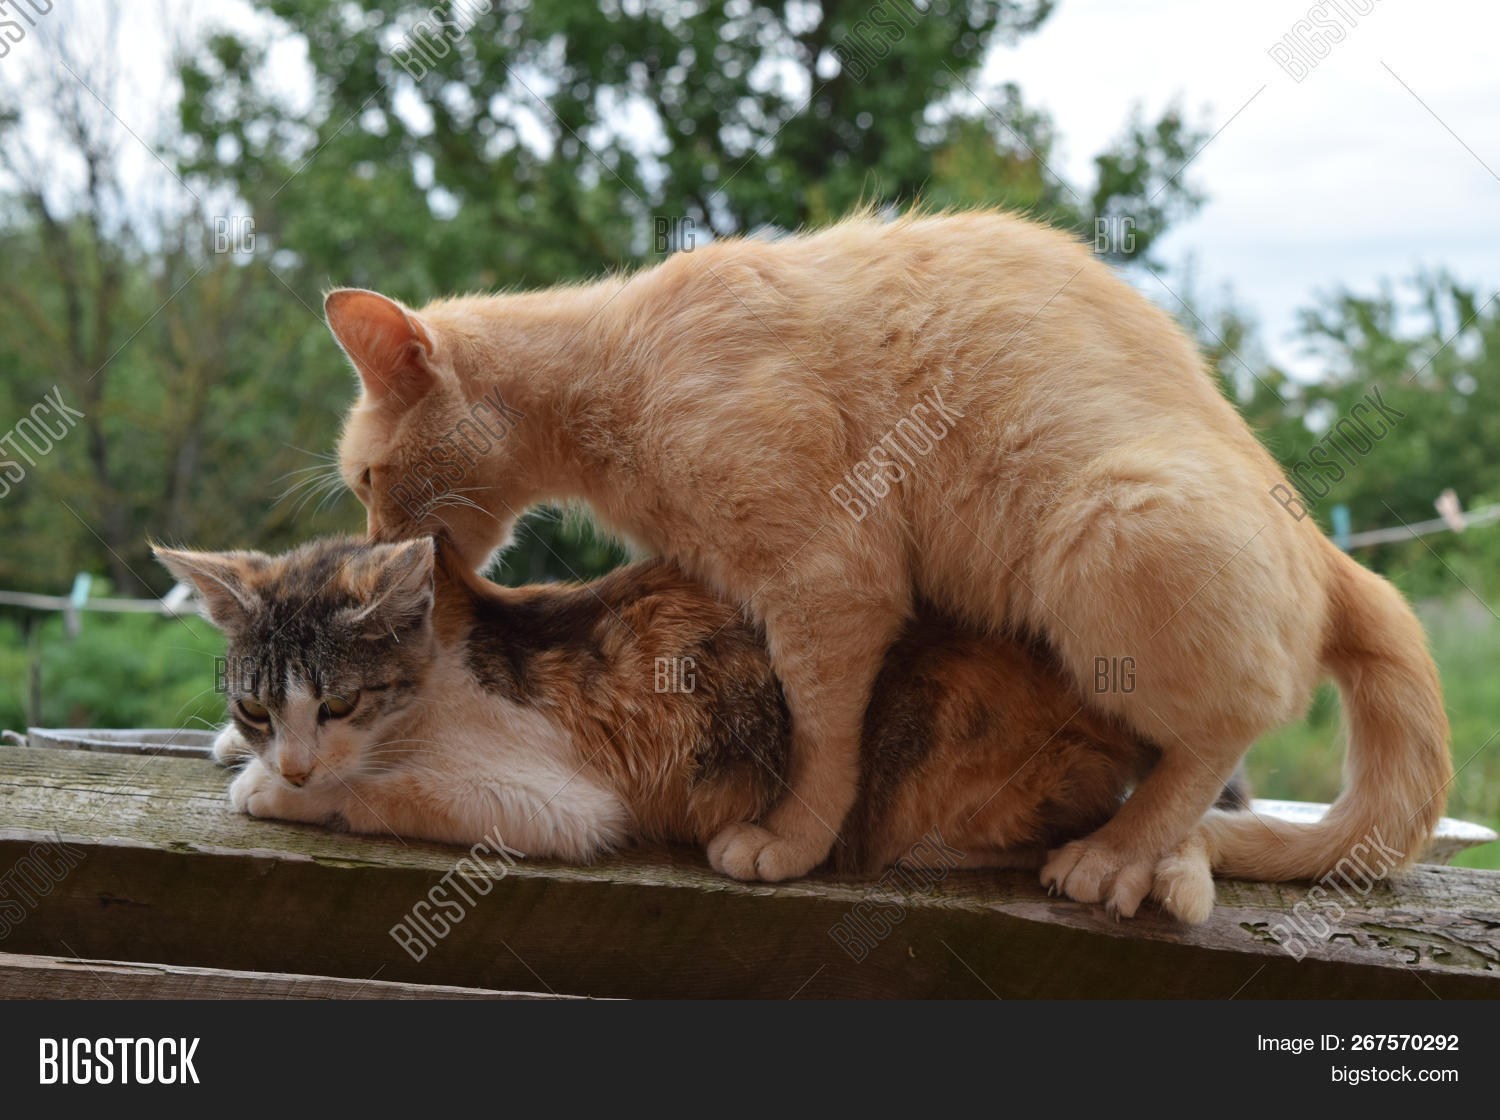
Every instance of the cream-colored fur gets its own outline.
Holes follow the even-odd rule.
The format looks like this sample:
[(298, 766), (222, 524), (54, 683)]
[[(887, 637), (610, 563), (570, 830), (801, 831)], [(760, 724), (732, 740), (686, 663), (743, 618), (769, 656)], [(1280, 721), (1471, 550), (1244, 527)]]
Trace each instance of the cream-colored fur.
[[(714, 242), (635, 276), (537, 293), (442, 300), (414, 313), (370, 292), (335, 291), (326, 302), (330, 325), (360, 373), (364, 389), (348, 419), (341, 450), (346, 478), (368, 507), (372, 535), (395, 540), (443, 529), (477, 568), (532, 503), (582, 499), (609, 529), (667, 556), (762, 621), (794, 721), (791, 792), (762, 824), (730, 825), (709, 847), (713, 865), (738, 878), (785, 879), (820, 863), (855, 795), (858, 729), (877, 667), (918, 595), (980, 627), (1043, 634), (1088, 697), (1161, 747), (1161, 762), (1109, 824), (1052, 854), (1043, 882), (1130, 915), (1151, 888), (1157, 862), (1179, 850), (1254, 737), (1301, 714), (1319, 677), (1331, 673), (1344, 689), (1352, 727), (1348, 789), (1324, 824), (1267, 828), (1247, 815), (1208, 818), (1210, 848), (1229, 873), (1266, 878), (1319, 876), (1372, 827), (1414, 858), (1440, 813), (1451, 768), (1439, 686), (1418, 625), (1398, 594), (1273, 500), (1285, 478), (1214, 384), (1188, 337), (1166, 315), (1065, 235), (1001, 213), (881, 220), (866, 216), (792, 240)], [(857, 520), (837, 490), (920, 405), (942, 417), (942, 433)], [(479, 442), (454, 440), (497, 396), (518, 420)], [(1092, 691), (1098, 659), (1128, 658), (1136, 669), (1133, 690)]]

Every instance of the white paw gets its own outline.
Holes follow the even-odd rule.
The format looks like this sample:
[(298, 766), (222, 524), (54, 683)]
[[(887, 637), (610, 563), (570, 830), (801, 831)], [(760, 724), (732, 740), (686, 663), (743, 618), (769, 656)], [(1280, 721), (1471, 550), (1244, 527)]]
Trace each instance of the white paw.
[(230, 803), (236, 811), (253, 816), (268, 816), (266, 800), (272, 789), (279, 781), (259, 759), (254, 759), (230, 782), (229, 793)]
[(252, 817), (316, 823), (324, 823), (338, 814), (339, 806), (330, 804), (322, 797), (306, 790), (291, 787), (269, 769), (256, 757), (238, 774), (230, 785), (229, 798), (233, 808)]
[(271, 818), (291, 818), (288, 803), (296, 792), (289, 787), (258, 758), (254, 758), (240, 772), (230, 785), (229, 794), (231, 805), (238, 811), (254, 817)]
[(212, 744), (211, 753), (214, 760), (222, 766), (231, 767), (236, 766), (253, 756), (253, 750), (235, 724), (231, 722), (220, 731)]

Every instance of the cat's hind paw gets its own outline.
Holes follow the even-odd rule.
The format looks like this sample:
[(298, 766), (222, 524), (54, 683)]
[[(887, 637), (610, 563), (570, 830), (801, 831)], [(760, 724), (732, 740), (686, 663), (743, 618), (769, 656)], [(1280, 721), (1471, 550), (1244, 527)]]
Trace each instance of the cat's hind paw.
[(1208, 852), (1202, 838), (1194, 835), (1158, 863), (1151, 892), (1152, 897), (1170, 917), (1187, 924), (1200, 924), (1210, 917), (1215, 901), (1215, 889)]
[(1041, 872), (1041, 882), (1052, 893), (1059, 893), (1079, 902), (1104, 903), (1111, 916), (1132, 918), (1152, 888), (1156, 866), (1154, 861), (1133, 858), (1108, 846), (1085, 839), (1072, 842), (1051, 853)]

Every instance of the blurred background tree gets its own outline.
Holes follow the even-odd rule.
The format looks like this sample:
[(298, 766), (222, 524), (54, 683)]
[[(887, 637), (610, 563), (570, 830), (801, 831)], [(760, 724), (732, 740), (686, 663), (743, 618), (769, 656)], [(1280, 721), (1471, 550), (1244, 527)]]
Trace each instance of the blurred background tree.
[[(225, 33), (182, 61), (182, 155), (187, 171), (234, 184), (264, 232), (308, 269), (417, 297), (476, 286), (532, 287), (639, 264), (659, 251), (657, 225), (708, 237), (825, 224), (863, 203), (999, 204), (1028, 211), (1093, 237), (1095, 215), (1129, 211), (1146, 241), (1199, 200), (1175, 173), (1203, 138), (1174, 112), (1149, 125), (1137, 119), (1115, 149), (1098, 157), (1098, 182), (1075, 190), (1047, 169), (1053, 139), (1047, 117), (1026, 107), (1015, 85), (981, 90), (979, 73), (991, 47), (1037, 29), (1051, 3), (882, 0), (882, 5), (588, 0), (518, 3), (268, 0), (282, 34), (305, 44), (314, 90), (309, 106), (296, 107), (266, 79), (269, 45)], [(436, 30), (434, 10), (456, 31)], [(879, 27), (869, 22), (872, 11), (888, 10)]]

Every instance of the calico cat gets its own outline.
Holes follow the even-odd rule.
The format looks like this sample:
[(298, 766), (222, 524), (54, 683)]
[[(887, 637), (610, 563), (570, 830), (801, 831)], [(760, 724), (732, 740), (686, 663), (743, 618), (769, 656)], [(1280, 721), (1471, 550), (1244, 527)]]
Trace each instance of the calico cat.
[[(730, 822), (760, 819), (783, 796), (789, 762), (790, 716), (760, 634), (738, 613), (662, 560), (642, 562), (585, 585), (506, 588), (481, 579), (455, 554), (425, 538), (392, 546), (325, 538), (285, 555), (156, 551), (173, 575), (198, 587), (208, 617), (226, 633), (229, 723), (215, 746), (221, 761), (250, 757), (229, 791), (234, 807), (253, 816), (337, 824), (359, 831), (469, 844), (494, 834), (525, 854), (583, 860), (632, 840), (708, 843)], [(1047, 849), (1090, 831), (1115, 813), (1124, 794), (1153, 764), (1158, 752), (1117, 720), (1084, 707), (1041, 648), (975, 636), (924, 610), (906, 626), (888, 655), (863, 725), (858, 794), (828, 861), (835, 872), (860, 877), (939, 855), (948, 867), (1039, 867)], [(1215, 894), (1205, 849), (1196, 839), (1157, 865), (1155, 894), (1172, 916), (1195, 923), (1208, 917)]]
[[(1041, 872), (1047, 885), (1129, 916), (1149, 890), (1156, 862), (1194, 829), (1255, 737), (1300, 715), (1322, 675), (1339, 682), (1351, 728), (1345, 794), (1317, 825), (1208, 817), (1215, 858), (1232, 873), (1259, 880), (1320, 877), (1376, 827), (1412, 860), (1440, 816), (1452, 770), (1440, 687), (1420, 624), (1397, 591), (1328, 542), (1172, 319), (1066, 234), (1000, 212), (881, 219), (869, 213), (803, 237), (716, 240), (633, 275), (539, 292), (444, 299), (414, 312), (374, 292), (341, 289), (326, 297), (327, 320), (362, 382), (340, 444), (343, 477), (367, 507), (370, 535), (387, 542), (445, 531), (476, 570), (533, 503), (583, 501), (606, 530), (670, 560), (760, 623), (793, 720), (788, 794), (759, 820), (731, 823), (709, 845), (711, 863), (736, 878), (787, 879), (820, 864), (858, 795), (860, 727), (877, 678), (920, 601), (987, 633), (1035, 632), (1055, 651), (1072, 688), (1160, 749), (1162, 758), (1127, 804), (1095, 834), (1057, 849)], [(1133, 688), (1094, 688), (1097, 665), (1134, 662)]]

